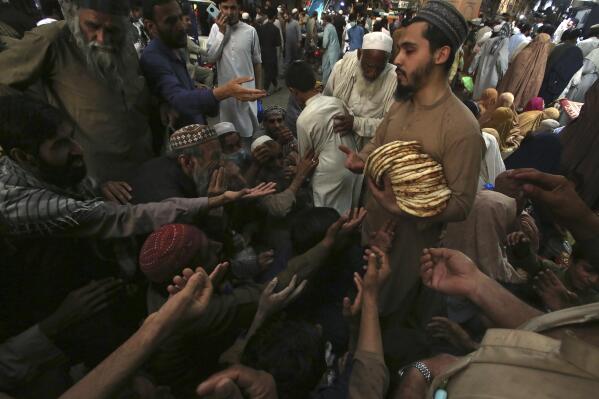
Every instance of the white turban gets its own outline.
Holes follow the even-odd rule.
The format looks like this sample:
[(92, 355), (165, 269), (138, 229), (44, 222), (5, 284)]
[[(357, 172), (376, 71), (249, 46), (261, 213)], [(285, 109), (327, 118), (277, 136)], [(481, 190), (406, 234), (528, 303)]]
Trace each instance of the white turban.
[(298, 13), (298, 9), (296, 8), (295, 7), (292, 11), (292, 14), (294, 14)]
[(269, 141), (273, 141), (274, 140), (270, 137), (266, 135), (262, 136), (261, 136), (254, 140), (251, 145), (251, 151), (253, 152), (256, 148), (265, 143)]
[(214, 124), (213, 128), (219, 137), (227, 133), (236, 132), (237, 132), (236, 128), (235, 127), (232, 123), (228, 122), (220, 122), (222, 123)]
[(364, 35), (362, 49), (365, 50), (381, 50), (391, 54), (392, 51), (393, 43), (393, 39), (388, 35), (382, 32), (372, 32)]
[(242, 20), (249, 20), (250, 18), (250, 17), (249, 13), (245, 12), (243, 13), (242, 14)]

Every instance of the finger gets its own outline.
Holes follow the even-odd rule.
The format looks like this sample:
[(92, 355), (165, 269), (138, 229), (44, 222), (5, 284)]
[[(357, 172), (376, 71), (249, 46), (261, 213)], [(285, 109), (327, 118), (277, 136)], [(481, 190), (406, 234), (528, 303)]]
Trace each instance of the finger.
[(224, 167), (220, 167), (217, 172), (217, 177), (216, 184), (219, 189), (223, 187), (224, 171)]
[(288, 286), (284, 288), (284, 289), (273, 295), (274, 298), (277, 299), (285, 298), (291, 294), (294, 289), (296, 285), (297, 277), (297, 275), (294, 275), (291, 281)]
[(526, 181), (540, 187), (545, 189), (550, 190), (554, 189), (564, 183), (565, 179), (563, 176), (555, 175), (550, 174), (541, 172), (535, 169), (519, 169), (511, 172), (510, 176), (518, 180)]
[(278, 278), (276, 277), (272, 279), (268, 285), (264, 288), (263, 293), (269, 296), (275, 289), (278, 283)]
[(187, 280), (188, 279), (196, 272), (190, 268), (186, 268), (181, 272), (181, 276), (185, 279)]
[(285, 306), (292, 302), (299, 296), (300, 296), (307, 284), (308, 280), (303, 280), (298, 286), (285, 301)]
[(172, 284), (167, 286), (167, 291), (171, 296), (177, 294), (180, 290), (179, 288)]
[(216, 283), (220, 282), (222, 278), (223, 278), (227, 271), (229, 264), (228, 262), (225, 262), (218, 264), (209, 276), (210, 280), (214, 283)]
[(241, 77), (234, 79), (234, 83), (239, 84), (250, 82), (254, 80), (254, 78), (249, 76), (243, 76), (245, 77)]
[(186, 280), (185, 280), (180, 276), (178, 275), (173, 278), (173, 284), (181, 289), (183, 289), (184, 288), (186, 284)]
[(216, 386), (212, 395), (210, 395), (210, 399), (243, 399), (242, 393), (234, 382), (228, 378), (224, 378), (218, 382)]
[(239, 386), (243, 388), (249, 387), (258, 377), (258, 372), (245, 366), (237, 365), (215, 374), (210, 377), (206, 381), (199, 385), (196, 392), (201, 396), (212, 394), (220, 381), (227, 378), (235, 382)]

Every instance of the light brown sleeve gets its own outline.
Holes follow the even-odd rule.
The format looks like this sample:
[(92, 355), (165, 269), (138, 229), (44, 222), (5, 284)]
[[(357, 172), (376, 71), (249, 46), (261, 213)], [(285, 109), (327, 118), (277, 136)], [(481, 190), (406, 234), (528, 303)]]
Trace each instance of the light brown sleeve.
[(297, 275), (299, 282), (310, 277), (314, 271), (320, 268), (330, 252), (329, 248), (328, 248), (321, 243), (319, 243), (308, 251), (289, 260), (287, 267), (277, 275), (278, 279), (277, 289), (281, 289), (281, 287), (286, 287), (290, 282), (294, 275)]
[(264, 197), (259, 200), (259, 205), (265, 209), (267, 213), (274, 217), (281, 218), (285, 217), (290, 212), (292, 208), (295, 203), (296, 197), (294, 192), (288, 189), (285, 191)]
[(457, 138), (446, 143), (442, 162), (447, 183), (452, 192), (452, 194), (446, 209), (439, 215), (430, 219), (431, 221), (446, 222), (458, 222), (466, 219), (474, 202), (477, 190), (481, 162), (485, 146), (484, 140), (477, 126), (462, 126), (462, 128), (470, 130), (469, 134), (460, 134)]
[(378, 354), (367, 352), (359, 351), (354, 354), (352, 371), (349, 383), (349, 399), (361, 399), (365, 398), (372, 399), (380, 399), (384, 398), (387, 392), (389, 384), (389, 373), (382, 356)]

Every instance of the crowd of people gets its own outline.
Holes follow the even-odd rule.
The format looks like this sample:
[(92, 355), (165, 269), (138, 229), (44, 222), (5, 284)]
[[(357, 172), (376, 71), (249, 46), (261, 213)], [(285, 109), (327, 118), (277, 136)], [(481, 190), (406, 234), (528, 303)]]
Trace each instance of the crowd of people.
[[(434, 0), (389, 22), (384, 15), (341, 10), (316, 14), (267, 2), (247, 10), (240, 0), (220, 0), (217, 16), (180, 0), (42, 0), (38, 2), (0, 1), (0, 236), (3, 276), (0, 289), (0, 398), (331, 398), (397, 398), (496, 397), (500, 398), (593, 397), (599, 388), (599, 161), (594, 151), (599, 144), (599, 26), (591, 26), (584, 38), (576, 20), (568, 17), (558, 24), (506, 15), (468, 21), (448, 0)], [(375, 180), (367, 164), (383, 147), (408, 141), (424, 153), (403, 158), (402, 170), (414, 170), (414, 159), (433, 159), (437, 181), (445, 183), (449, 199), (430, 216), (432, 197), (421, 196), (422, 174), (386, 172)], [(421, 208), (408, 210), (397, 198), (399, 177), (406, 191)], [(287, 106), (262, 104), (278, 91), (288, 91)]]

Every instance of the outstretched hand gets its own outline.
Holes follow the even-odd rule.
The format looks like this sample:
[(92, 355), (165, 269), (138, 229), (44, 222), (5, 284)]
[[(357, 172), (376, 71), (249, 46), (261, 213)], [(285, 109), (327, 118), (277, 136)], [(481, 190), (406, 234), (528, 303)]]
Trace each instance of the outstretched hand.
[(276, 385), (274, 379), (271, 375), (263, 371), (258, 371), (241, 365), (237, 365), (210, 376), (206, 381), (199, 385), (196, 392), (201, 398), (218, 399), (241, 399), (245, 397), (251, 399), (278, 399)]
[(242, 199), (254, 199), (263, 197), (272, 194), (276, 192), (276, 183), (272, 182), (267, 183), (262, 183), (253, 188), (249, 189), (245, 189), (235, 192), (231, 191), (227, 191), (223, 194), (228, 202), (233, 202)]
[(421, 266), (421, 277), (424, 285), (429, 288), (433, 289), (447, 295), (463, 296), (468, 297), (476, 291), (479, 279), (484, 276), (473, 262), (465, 255), (461, 252), (445, 248), (429, 248), (424, 250), (420, 260)]
[(354, 273), (354, 283), (356, 287), (357, 291), (356, 297), (355, 297), (353, 303), (348, 296), (343, 298), (343, 304), (342, 313), (345, 319), (351, 322), (357, 322), (359, 318), (361, 311), (362, 304), (363, 282), (362, 277), (358, 273)]
[(296, 299), (302, 292), (307, 284), (307, 280), (302, 281), (298, 286), (297, 283), (297, 277), (295, 274), (287, 287), (276, 293), (274, 291), (278, 283), (278, 278), (276, 277), (266, 286), (261, 295), (258, 307), (258, 313), (266, 319), (267, 318), (283, 309), (290, 303)]
[(326, 246), (332, 246), (335, 242), (337, 240), (345, 237), (357, 229), (361, 224), (366, 216), (367, 212), (364, 208), (356, 208), (355, 210), (349, 211), (343, 215), (334, 223), (329, 227), (323, 240), (323, 244)]
[(345, 162), (345, 167), (354, 173), (358, 174), (362, 174), (364, 170), (365, 164), (363, 160), (359, 157), (357, 153), (353, 151), (345, 145), (340, 145), (339, 150), (346, 154), (347, 158)]

